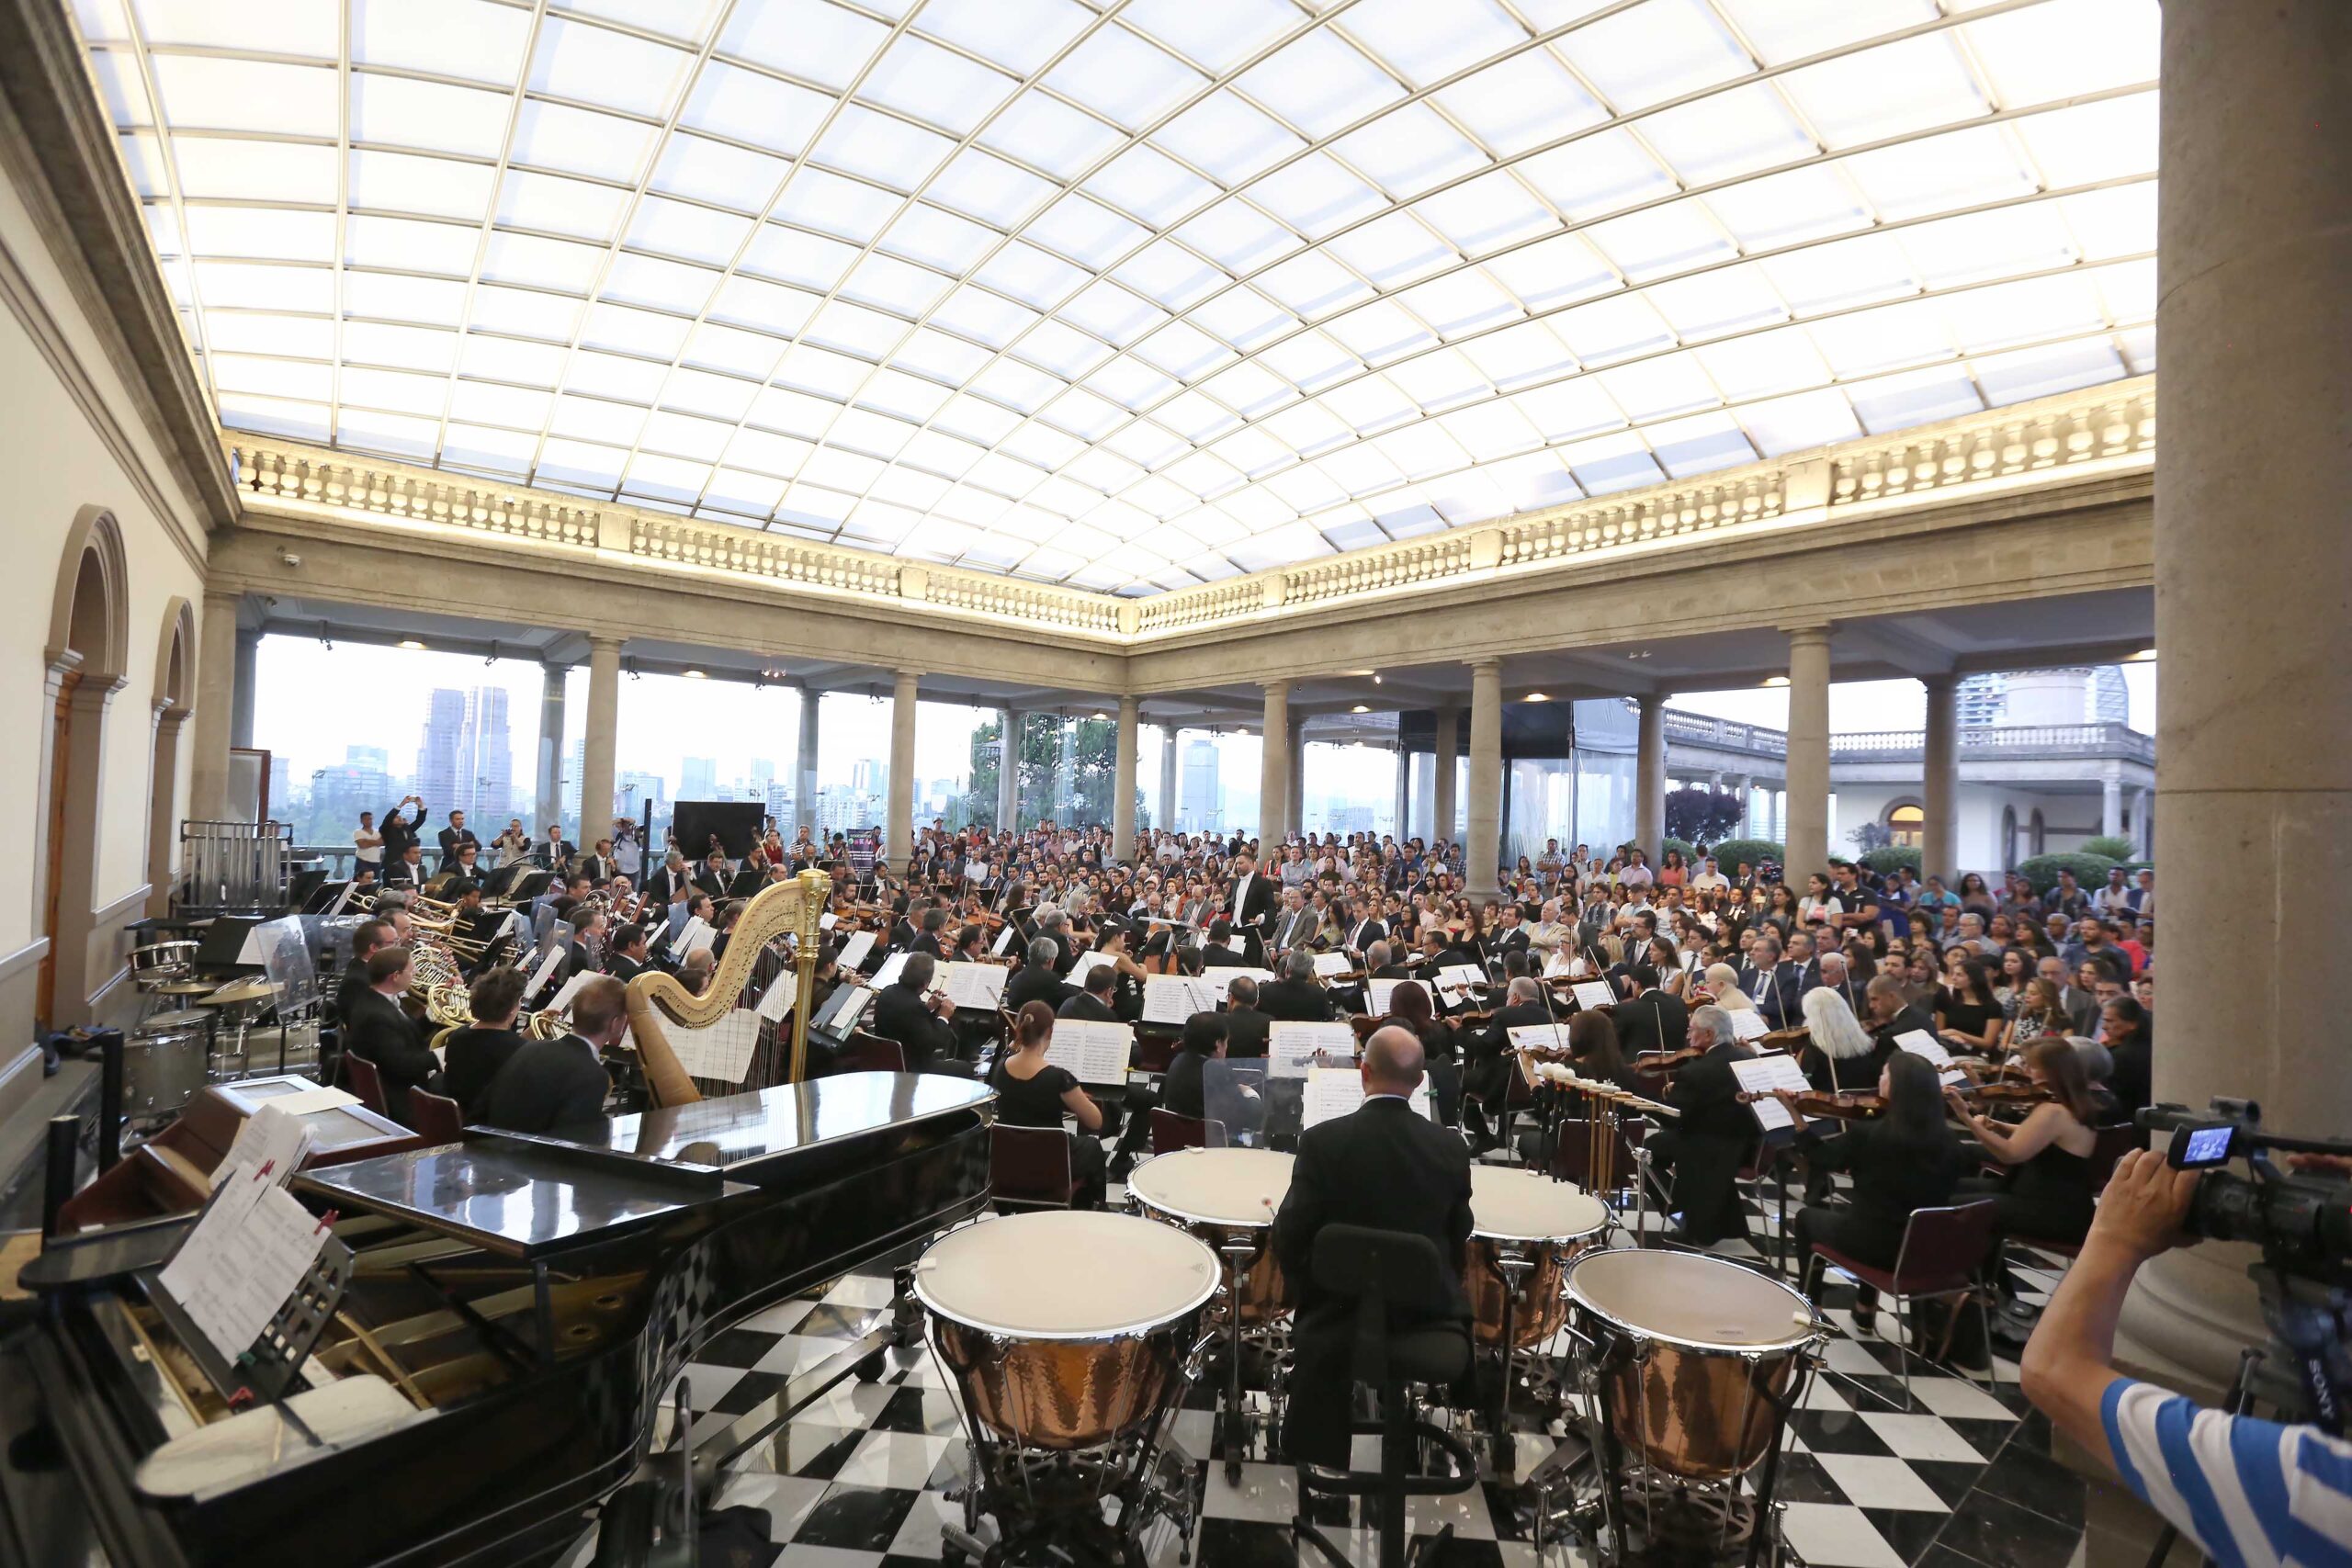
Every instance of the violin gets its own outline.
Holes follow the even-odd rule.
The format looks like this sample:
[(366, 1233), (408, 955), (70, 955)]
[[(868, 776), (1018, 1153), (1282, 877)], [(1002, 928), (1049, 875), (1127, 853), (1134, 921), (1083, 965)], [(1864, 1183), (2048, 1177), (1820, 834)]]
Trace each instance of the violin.
[[(1790, 1099), (1794, 1109), (1804, 1117), (1840, 1120), (1869, 1119), (1884, 1113), (1885, 1100), (1874, 1090), (1826, 1090), (1810, 1089), (1793, 1093)], [(1740, 1091), (1736, 1098), (1743, 1104), (1777, 1097), (1773, 1091)]]

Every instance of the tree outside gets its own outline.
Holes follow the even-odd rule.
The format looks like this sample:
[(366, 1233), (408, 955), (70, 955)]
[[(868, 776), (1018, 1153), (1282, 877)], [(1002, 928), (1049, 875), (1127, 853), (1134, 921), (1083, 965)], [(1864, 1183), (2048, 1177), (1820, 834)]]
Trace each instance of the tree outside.
[[(1111, 823), (1112, 795), (1116, 784), (1118, 727), (1114, 721), (1089, 719), (1068, 721), (1072, 733), (1066, 752), (1063, 722), (1050, 716), (1025, 716), (1017, 745), (1018, 787), (1017, 828), (1024, 830), (1046, 819), (1077, 826)], [(984, 721), (972, 731), (968, 788), (952, 803), (950, 828), (996, 823), (1001, 750), (1001, 716)], [(1136, 788), (1137, 829), (1148, 828), (1142, 789)], [(1066, 755), (1069, 765), (1066, 799), (1064, 775)]]

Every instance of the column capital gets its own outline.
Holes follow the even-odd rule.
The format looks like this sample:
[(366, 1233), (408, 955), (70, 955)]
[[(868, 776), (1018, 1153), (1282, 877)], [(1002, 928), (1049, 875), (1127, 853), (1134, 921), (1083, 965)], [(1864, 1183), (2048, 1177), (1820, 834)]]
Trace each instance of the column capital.
[(1286, 698), (1290, 694), (1295, 682), (1287, 678), (1263, 681), (1260, 682), (1266, 693), (1271, 696), (1278, 695)]
[(1780, 628), (1789, 638), (1792, 644), (1826, 645), (1830, 638), (1831, 627), (1827, 622), (1782, 625)]
[(1930, 694), (1940, 694), (1955, 691), (1963, 677), (1955, 671), (1945, 671), (1917, 676), (1920, 684)]
[(627, 639), (623, 637), (591, 633), (586, 637), (593, 653), (607, 649), (616, 652), (621, 649)]
[(1478, 658), (1466, 661), (1474, 674), (1500, 674), (1503, 660), (1498, 656)]

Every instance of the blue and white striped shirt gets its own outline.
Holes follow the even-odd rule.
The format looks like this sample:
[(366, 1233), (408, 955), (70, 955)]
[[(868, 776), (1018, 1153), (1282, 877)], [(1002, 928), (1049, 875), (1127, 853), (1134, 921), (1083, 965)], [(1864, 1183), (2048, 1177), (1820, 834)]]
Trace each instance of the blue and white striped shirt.
[(2352, 1443), (2325, 1436), (2314, 1428), (2224, 1414), (2154, 1385), (2119, 1376), (2102, 1396), (2102, 1417), (2114, 1465), (2127, 1485), (2224, 1567), (2352, 1564)]

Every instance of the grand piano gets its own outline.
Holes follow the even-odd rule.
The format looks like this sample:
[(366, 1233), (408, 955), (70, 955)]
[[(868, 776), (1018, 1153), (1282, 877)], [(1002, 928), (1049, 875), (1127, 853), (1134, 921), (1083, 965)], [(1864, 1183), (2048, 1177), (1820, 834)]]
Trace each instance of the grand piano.
[(582, 1538), (589, 1510), (631, 1479), (648, 1456), (664, 1393), (701, 1346), (747, 1315), (848, 1270), (903, 1264), (933, 1232), (974, 1214), (987, 1200), (991, 1093), (954, 1077), (855, 1073), (599, 1121), (541, 1137), (469, 1128), (461, 1142), (303, 1171), (290, 1190), (353, 1250), (350, 1283), (311, 1354), (322, 1372), (290, 1398), (299, 1424), (262, 1402), (230, 1401), (175, 1326), (155, 1272), (192, 1220), (180, 1216), (55, 1237), (18, 1277), (31, 1299), (0, 1323), (0, 1563), (104, 1560), (120, 1568), (549, 1563)]

